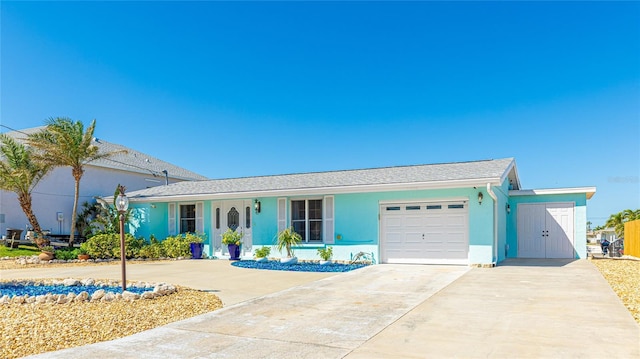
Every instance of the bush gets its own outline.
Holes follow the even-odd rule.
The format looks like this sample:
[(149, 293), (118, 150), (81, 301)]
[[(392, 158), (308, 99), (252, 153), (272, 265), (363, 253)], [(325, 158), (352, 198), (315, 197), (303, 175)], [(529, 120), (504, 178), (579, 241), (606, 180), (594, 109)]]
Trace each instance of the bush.
[(271, 249), (272, 248), (264, 246), (260, 248), (255, 250), (255, 254), (256, 258), (264, 258), (269, 256)]
[[(107, 259), (120, 258), (120, 235), (112, 233), (110, 234), (99, 234), (92, 237), (83, 244), (86, 251), (92, 258), (101, 259)], [(142, 238), (136, 239), (130, 234), (125, 234), (125, 256), (128, 258), (134, 258), (139, 256), (139, 253), (145, 242)]]
[(184, 234), (186, 240), (190, 243), (204, 243), (204, 242), (206, 238), (206, 234), (202, 233), (204, 234), (192, 233), (188, 232)]
[(191, 242), (185, 236), (181, 235), (167, 237), (162, 243), (166, 256), (172, 258), (183, 257), (187, 257), (191, 256), (190, 245)]
[(333, 247), (327, 247), (325, 248), (320, 248), (317, 250), (318, 254), (321, 258), (323, 260), (327, 261), (331, 260), (331, 258), (333, 254)]
[(115, 258), (114, 251), (117, 246), (117, 252), (119, 257), (119, 234), (99, 234), (94, 236), (87, 240), (84, 244), (88, 254), (93, 258), (100, 259), (108, 259)]
[(64, 260), (70, 260), (77, 259), (80, 250), (76, 249), (67, 248), (65, 249), (60, 249), (56, 251), (55, 252), (55, 259)]
[[(132, 235), (128, 234), (125, 237), (125, 256), (128, 258), (136, 258), (140, 257), (140, 252), (146, 243), (143, 238), (134, 238)], [(118, 253), (117, 257), (119, 258), (120, 250), (119, 241), (118, 243)]]
[(153, 242), (148, 244), (147, 244), (142, 247), (139, 253), (140, 257), (145, 258), (155, 259), (162, 258), (167, 256), (164, 246), (161, 242)]

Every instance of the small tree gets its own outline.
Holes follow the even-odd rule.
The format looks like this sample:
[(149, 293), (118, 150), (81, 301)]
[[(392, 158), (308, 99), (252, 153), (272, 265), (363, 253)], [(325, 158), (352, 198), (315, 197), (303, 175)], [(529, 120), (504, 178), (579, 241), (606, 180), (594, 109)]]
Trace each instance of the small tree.
[(287, 256), (289, 258), (293, 257), (293, 253), (292, 246), (298, 245), (302, 241), (302, 237), (297, 233), (296, 233), (292, 227), (290, 227), (285, 229), (278, 234), (276, 247), (281, 253), (283, 248), (286, 248)]
[(0, 189), (16, 193), (20, 205), (34, 231), (40, 235), (42, 231), (38, 221), (32, 209), (32, 191), (38, 183), (51, 169), (50, 165), (35, 160), (33, 150), (27, 147), (5, 134), (0, 134), (0, 152), (1, 156), (0, 165)]

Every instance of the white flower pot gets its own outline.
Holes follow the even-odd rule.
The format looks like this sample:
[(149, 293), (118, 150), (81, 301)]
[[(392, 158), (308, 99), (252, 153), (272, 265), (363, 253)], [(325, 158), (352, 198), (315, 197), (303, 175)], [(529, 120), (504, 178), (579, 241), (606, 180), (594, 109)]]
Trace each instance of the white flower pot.
[(281, 258), (280, 260), (281, 264), (296, 264), (298, 260), (297, 257), (293, 257), (291, 258)]

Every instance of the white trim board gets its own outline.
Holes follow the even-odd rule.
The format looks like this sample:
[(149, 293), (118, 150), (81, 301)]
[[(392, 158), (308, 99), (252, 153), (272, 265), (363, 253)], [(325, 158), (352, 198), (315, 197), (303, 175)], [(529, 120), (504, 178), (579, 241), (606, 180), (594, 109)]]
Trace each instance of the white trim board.
[(571, 188), (564, 188), (542, 189), (515, 190), (509, 190), (509, 196), (522, 196), (545, 195), (573, 194), (578, 194), (583, 193), (587, 195), (587, 199), (591, 199), (596, 191), (596, 187), (575, 187)]

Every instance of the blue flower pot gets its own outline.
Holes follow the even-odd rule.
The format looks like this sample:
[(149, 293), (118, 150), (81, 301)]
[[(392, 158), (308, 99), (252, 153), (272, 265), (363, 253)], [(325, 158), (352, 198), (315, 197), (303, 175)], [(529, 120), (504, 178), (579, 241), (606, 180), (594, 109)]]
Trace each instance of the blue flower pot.
[(190, 243), (190, 248), (192, 255), (192, 259), (200, 259), (202, 258), (203, 248), (204, 244), (202, 243)]
[(228, 248), (230, 255), (230, 260), (239, 260), (240, 258), (240, 246), (234, 244), (230, 244), (229, 243)]

